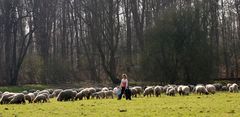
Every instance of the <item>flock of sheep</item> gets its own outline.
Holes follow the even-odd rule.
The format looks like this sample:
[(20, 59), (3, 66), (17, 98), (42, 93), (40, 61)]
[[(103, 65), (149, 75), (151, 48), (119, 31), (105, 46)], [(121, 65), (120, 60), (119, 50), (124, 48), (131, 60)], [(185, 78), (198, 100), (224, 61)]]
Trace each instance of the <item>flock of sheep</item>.
[[(1, 96), (0, 103), (3, 104), (19, 104), (26, 103), (27, 100), (30, 103), (39, 103), (50, 102), (49, 99), (52, 98), (56, 98), (57, 101), (70, 101), (88, 99), (106, 99), (110, 98), (112, 99), (117, 96), (118, 93), (116, 93), (120, 90), (118, 87), (112, 88), (113, 87), (95, 88), (92, 87), (90, 88), (58, 89), (48, 89), (40, 91), (39, 90), (35, 90), (23, 91), (22, 93), (4, 92), (5, 93), (0, 92), (0, 98)], [(138, 86), (130, 87), (132, 97), (137, 97), (143, 95), (144, 97), (147, 96), (151, 96), (150, 97), (155, 95), (157, 97), (162, 95), (160, 94), (165, 94), (169, 96), (175, 96), (177, 92), (180, 95), (188, 95), (191, 93), (196, 93), (202, 95), (214, 94), (217, 91), (221, 91), (238, 92), (238, 86), (236, 83), (224, 85), (217, 83), (215, 84), (199, 85), (193, 86), (195, 85), (176, 85), (154, 86), (150, 86), (144, 87)]]

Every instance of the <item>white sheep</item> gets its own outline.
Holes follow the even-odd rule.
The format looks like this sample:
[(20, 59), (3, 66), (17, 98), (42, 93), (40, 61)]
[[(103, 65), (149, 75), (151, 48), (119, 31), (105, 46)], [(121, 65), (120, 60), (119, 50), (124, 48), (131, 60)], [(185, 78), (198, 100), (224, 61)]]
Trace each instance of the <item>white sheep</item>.
[(210, 93), (215, 94), (216, 90), (216, 87), (215, 86), (211, 84), (207, 84), (206, 87), (207, 91)]
[(208, 95), (209, 94), (207, 90), (204, 86), (200, 85), (198, 85), (195, 87), (195, 91), (196, 93), (202, 95), (200, 94), (204, 94)]
[(179, 86), (178, 86), (177, 90), (180, 96), (181, 95), (189, 95), (190, 93), (190, 87), (189, 86), (181, 85)]
[[(20, 104), (24, 103), (25, 105), (25, 101), (24, 94), (22, 93), (17, 93), (13, 95), (11, 101), (8, 103), (13, 104)], [(9, 98), (11, 98), (10, 96)]]
[(154, 95), (154, 91), (153, 87), (148, 87), (144, 90), (143, 94), (144, 98), (146, 95), (148, 97), (149, 94), (151, 98), (151, 95)]
[(238, 88), (239, 86), (235, 83), (234, 83), (230, 86), (229, 87), (229, 92), (234, 92), (234, 93), (238, 92)]
[(161, 86), (155, 86), (154, 89), (154, 93), (157, 98), (160, 94), (160, 97), (162, 92), (163, 92), (163, 87)]

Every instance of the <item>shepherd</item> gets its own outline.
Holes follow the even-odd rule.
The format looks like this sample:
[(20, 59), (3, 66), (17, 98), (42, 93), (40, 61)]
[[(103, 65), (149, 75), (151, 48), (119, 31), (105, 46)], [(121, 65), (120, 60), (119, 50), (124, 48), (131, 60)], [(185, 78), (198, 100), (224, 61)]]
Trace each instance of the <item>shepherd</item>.
[(120, 85), (121, 89), (121, 93), (118, 97), (118, 101), (119, 100), (123, 97), (122, 96), (125, 92), (125, 91), (128, 87), (128, 82), (127, 75), (126, 74), (122, 74), (122, 79)]

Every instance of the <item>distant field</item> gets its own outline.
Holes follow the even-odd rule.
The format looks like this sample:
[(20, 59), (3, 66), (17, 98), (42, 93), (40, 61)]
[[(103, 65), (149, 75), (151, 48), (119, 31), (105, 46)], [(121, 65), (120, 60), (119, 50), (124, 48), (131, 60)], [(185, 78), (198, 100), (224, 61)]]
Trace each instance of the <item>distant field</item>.
[(218, 93), (214, 95), (201, 95), (203, 96), (193, 94), (183, 97), (178, 95), (174, 97), (171, 97), (163, 95), (162, 97), (140, 98), (135, 98), (131, 101), (112, 99), (106, 99), (96, 100), (96, 99), (76, 101), (64, 102), (57, 102), (55, 98), (50, 100), (50, 103), (37, 104), (7, 105), (0, 105), (0, 117), (55, 117), (79, 117), (83, 116), (90, 117), (150, 117), (170, 116), (168, 117), (177, 116), (181, 117), (184, 116), (198, 116), (196, 117), (202, 116), (207, 117), (205, 116), (213, 117), (211, 116), (224, 117), (231, 117), (233, 116), (240, 117), (240, 93), (229, 93), (225, 92), (223, 93)]

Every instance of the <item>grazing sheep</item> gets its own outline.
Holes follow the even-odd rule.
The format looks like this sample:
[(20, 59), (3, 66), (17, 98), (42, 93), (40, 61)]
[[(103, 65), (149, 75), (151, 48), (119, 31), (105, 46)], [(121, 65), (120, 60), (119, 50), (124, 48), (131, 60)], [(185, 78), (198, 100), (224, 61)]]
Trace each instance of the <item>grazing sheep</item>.
[(74, 99), (77, 94), (77, 92), (70, 89), (66, 89), (66, 90), (61, 91), (57, 98), (57, 101), (64, 101), (62, 100), (66, 101), (69, 101), (70, 100), (74, 101)]
[(160, 94), (160, 97), (162, 92), (163, 92), (163, 87), (161, 86), (155, 86), (154, 89), (154, 93), (157, 98)]
[(83, 97), (87, 97), (85, 98), (89, 99), (91, 94), (89, 90), (87, 89), (89, 88), (86, 88), (81, 91), (79, 92), (83, 94)]
[(234, 93), (238, 92), (238, 85), (235, 83), (234, 83), (230, 86), (229, 87), (229, 92), (233, 92)]
[(106, 96), (106, 93), (103, 91), (101, 91), (96, 93), (99, 93), (99, 95), (103, 100)]
[(52, 89), (48, 89), (46, 90), (50, 93), (48, 94), (51, 94), (55, 91)]
[(176, 90), (175, 88), (169, 88), (171, 89), (167, 90), (166, 94), (170, 96), (175, 96)]
[(220, 83), (215, 83), (211, 85), (215, 86), (216, 90), (217, 91), (221, 91), (222, 90), (222, 86), (224, 86)]
[(154, 91), (153, 87), (148, 87), (144, 90), (143, 94), (144, 98), (146, 95), (148, 97), (149, 94), (151, 98), (151, 95), (154, 95)]
[(180, 96), (181, 95), (189, 95), (190, 91), (190, 87), (188, 86), (180, 85), (177, 89), (177, 90)]
[(55, 95), (52, 94), (48, 95), (48, 98), (54, 98), (54, 96)]
[(47, 94), (47, 98), (49, 94), (50, 94), (48, 90), (43, 90), (39, 92), (38, 93), (37, 95), (43, 94)]
[(112, 98), (113, 100), (113, 91), (111, 90), (107, 91), (104, 91), (106, 99), (107, 98), (108, 100), (108, 98)]
[(92, 87), (91, 88), (87, 88), (89, 92), (88, 96), (89, 94), (89, 97), (94, 93), (96, 92), (96, 89)]
[(25, 100), (24, 95), (23, 93), (17, 93), (12, 96), (13, 97), (9, 103), (12, 104), (23, 104), (21, 103), (25, 104)]
[(37, 96), (36, 97), (33, 101), (35, 103), (40, 103), (43, 102), (41, 103), (48, 102), (48, 100), (46, 96), (42, 94), (41, 94)]
[(3, 104), (8, 104), (11, 100), (13, 97), (12, 97), (15, 93), (4, 92), (1, 99), (0, 103)]
[(207, 90), (204, 86), (200, 85), (198, 85), (195, 87), (195, 91), (196, 93), (202, 95), (200, 94), (204, 94), (208, 95), (209, 94)]
[(206, 87), (207, 91), (210, 93), (215, 94), (216, 90), (216, 87), (215, 86), (211, 84), (207, 84)]
[[(91, 96), (94, 100), (95, 97), (97, 99), (101, 99), (101, 97), (99, 93), (100, 92), (96, 92), (96, 93), (91, 94)], [(76, 97), (77, 97), (77, 96), (76, 95)]]
[(28, 94), (28, 91), (24, 90), (26, 91), (22, 91), (23, 94)]
[(131, 92), (132, 92), (132, 96), (137, 97), (137, 93), (138, 93), (137, 89), (133, 87), (134, 88), (130, 88)]
[(26, 95), (25, 96), (25, 100), (26, 100), (30, 103), (32, 103), (35, 98), (35, 97), (34, 93), (30, 93)]
[(226, 86), (222, 86), (222, 89), (220, 90), (224, 91), (228, 91), (228, 87)]
[(142, 87), (140, 86), (135, 86), (132, 88), (137, 90), (137, 94), (140, 96), (143, 91)]
[(52, 94), (55, 96), (53, 97), (57, 97), (61, 91), (64, 91), (61, 89), (55, 89)]
[(106, 87), (104, 87), (104, 89), (103, 87), (101, 91), (108, 91), (110, 90)]
[(227, 85), (228, 89), (232, 84), (230, 83), (228, 83)]
[(75, 98), (75, 100), (82, 100), (84, 96), (85, 95), (81, 92), (77, 93), (77, 94)]

